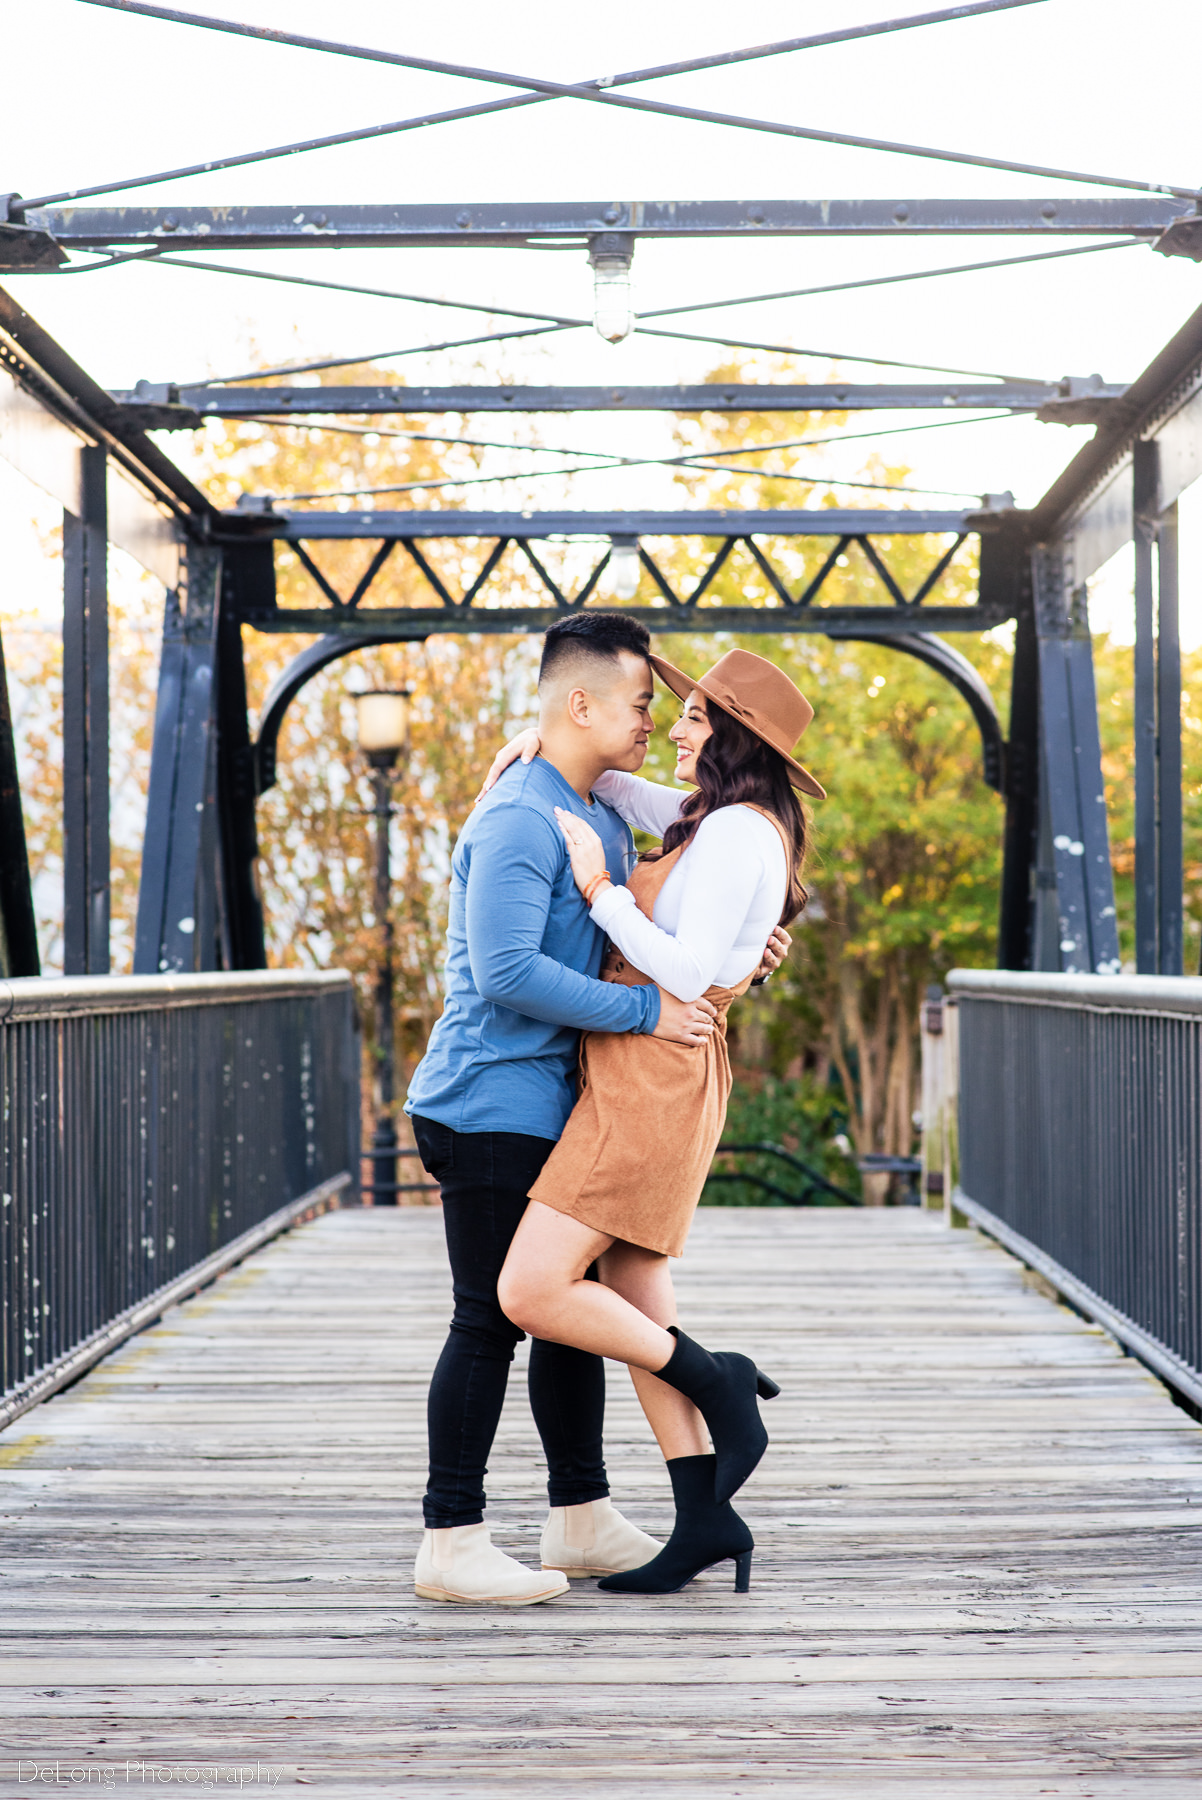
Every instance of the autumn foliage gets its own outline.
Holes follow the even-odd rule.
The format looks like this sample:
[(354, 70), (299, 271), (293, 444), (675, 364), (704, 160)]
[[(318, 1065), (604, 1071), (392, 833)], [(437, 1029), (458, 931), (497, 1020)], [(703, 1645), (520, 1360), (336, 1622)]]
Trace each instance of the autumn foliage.
[[(994, 961), (1002, 803), (982, 782), (979, 736), (962, 699), (935, 673), (888, 647), (805, 632), (742, 638), (679, 630), (660, 639), (668, 658), (698, 673), (735, 641), (780, 662), (817, 709), (800, 752), (830, 793), (812, 808), (809, 907), (797, 927), (790, 967), (734, 1013), (733, 1052), (743, 1089), (792, 1076), (817, 1095), (840, 1095), (855, 1149), (909, 1153), (914, 1143), (917, 1008), (924, 989), (953, 966)], [(398, 969), (397, 1046), (402, 1082), (416, 1062), (439, 1010), (450, 852), (490, 759), (506, 733), (533, 717), (537, 641), (505, 634), (442, 636), (417, 644), (359, 651), (315, 678), (289, 710), (280, 741), (277, 784), (260, 802), (261, 881), (273, 964), (350, 968), (363, 998), (363, 1022), (376, 951), (366, 774), (354, 750), (351, 688), (379, 683), (413, 689), (413, 750), (397, 781), (393, 857)], [(418, 486), (479, 471), (480, 451), (388, 434), (430, 429), (396, 417), (342, 433), (298, 427), (209, 427), (207, 488), (225, 506), (243, 492), (347, 495), (388, 487), (378, 505), (457, 505), (453, 491)], [(778, 477), (682, 470), (676, 478), (697, 506), (746, 507), (905, 504), (906, 469), (871, 455), (857, 472), (866, 486), (853, 494), (823, 480), (823, 448), (756, 449), (815, 436), (838, 437), (843, 419), (783, 415), (682, 419), (680, 452), (737, 450)], [(112, 600), (114, 915), (115, 966), (130, 967), (162, 594), (116, 556)], [(60, 955), (56, 879), (61, 866), (61, 652), (56, 634), (9, 604), (2, 621), (21, 739), (24, 795), (47, 967)], [(1097, 642), (1100, 710), (1124, 953), (1130, 955), (1132, 841), (1130, 650)], [(1202, 856), (1196, 796), (1202, 791), (1202, 723), (1186, 701), (1188, 960), (1197, 960)], [(773, 603), (772, 585), (756, 558), (740, 546), (713, 580), (697, 607)], [(814, 605), (888, 603), (881, 577), (854, 543), (838, 560)], [(252, 712), (306, 637), (244, 633)], [(1006, 630), (954, 637), (992, 689), (1006, 723), (1010, 647)], [(691, 593), (718, 546), (679, 539), (646, 545), (678, 592)], [(941, 540), (874, 540), (902, 590), (912, 595), (945, 546)], [(430, 605), (426, 579), (398, 547), (364, 605)], [(795, 596), (813, 579), (831, 541), (781, 539), (762, 545)], [(351, 593), (375, 547), (368, 542), (316, 545), (313, 559), (340, 594)], [(467, 588), (489, 547), (445, 540), (428, 555), (453, 594)], [(545, 602), (528, 565), (511, 548), (488, 589), (493, 604)], [(941, 604), (968, 603), (976, 587), (971, 540), (957, 554), (937, 590)], [(292, 553), (281, 551), (278, 566), (282, 605), (314, 605), (314, 582)], [(568, 546), (544, 551), (570, 590), (598, 549)], [(647, 773), (669, 778), (666, 732), (677, 703), (663, 695)], [(713, 370), (710, 379), (787, 377), (786, 368)], [(638, 602), (656, 604), (657, 589), (645, 574)], [(1187, 660), (1187, 685), (1202, 672), (1199, 653)]]

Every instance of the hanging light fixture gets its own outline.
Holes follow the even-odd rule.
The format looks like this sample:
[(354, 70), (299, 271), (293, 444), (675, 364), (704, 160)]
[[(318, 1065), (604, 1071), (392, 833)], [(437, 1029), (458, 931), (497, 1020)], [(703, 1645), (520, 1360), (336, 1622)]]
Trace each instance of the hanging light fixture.
[(632, 309), (631, 268), (634, 244), (633, 234), (621, 232), (595, 234), (589, 241), (589, 263), (594, 272), (594, 324), (598, 334), (611, 343), (620, 342), (629, 335), (635, 324), (635, 315)]
[(613, 537), (608, 561), (604, 574), (603, 588), (607, 594), (622, 600), (631, 600), (637, 592), (641, 577), (641, 567), (638, 537)]

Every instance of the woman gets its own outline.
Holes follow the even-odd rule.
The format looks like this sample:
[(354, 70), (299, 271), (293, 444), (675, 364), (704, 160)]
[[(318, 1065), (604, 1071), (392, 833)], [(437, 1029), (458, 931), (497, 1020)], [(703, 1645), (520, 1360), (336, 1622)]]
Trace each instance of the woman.
[[(749, 987), (768, 936), (802, 909), (806, 819), (795, 789), (823, 798), (824, 790), (789, 753), (814, 713), (793, 682), (766, 660), (736, 649), (696, 682), (656, 655), (652, 667), (686, 705), (670, 736), (677, 748), (676, 777), (697, 789), (688, 798), (630, 775), (609, 774), (597, 792), (632, 824), (663, 836), (663, 849), (642, 860), (625, 887), (612, 886), (596, 832), (575, 815), (559, 814), (577, 885), (610, 943), (602, 978), (637, 986), (651, 979), (684, 1000), (706, 995), (718, 1013), (718, 1030), (696, 1051), (644, 1037), (586, 1033), (581, 1050), (582, 1091), (567, 1127), (536, 1182), (500, 1279), (499, 1301), (513, 1323), (535, 1335), (626, 1362), (667, 1463), (676, 1505), (676, 1525), (665, 1549), (643, 1568), (602, 1579), (608, 1591), (674, 1592), (716, 1561), (736, 1560), (736, 1591), (747, 1592), (753, 1540), (729, 1500), (754, 1469), (768, 1444), (756, 1402), (780, 1391), (745, 1355), (708, 1352), (678, 1330), (667, 1258), (681, 1252), (724, 1122), (731, 1081), (724, 1032), (726, 1009)], [(508, 756), (534, 753), (528, 738), (509, 747)], [(601, 1281), (584, 1279), (595, 1263)]]

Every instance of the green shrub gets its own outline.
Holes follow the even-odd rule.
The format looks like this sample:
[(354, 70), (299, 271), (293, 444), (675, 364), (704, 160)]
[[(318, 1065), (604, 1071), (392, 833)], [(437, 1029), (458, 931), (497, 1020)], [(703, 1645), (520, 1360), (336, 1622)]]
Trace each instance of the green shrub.
[[(834, 1140), (846, 1134), (848, 1112), (838, 1089), (818, 1086), (808, 1078), (795, 1079), (768, 1077), (758, 1080), (736, 1077), (722, 1141), (726, 1143), (770, 1142), (790, 1151), (826, 1179), (858, 1197), (862, 1190), (854, 1154), (846, 1154)], [(792, 1195), (806, 1192), (804, 1174), (773, 1155), (750, 1154), (716, 1156), (714, 1174), (751, 1173)], [(710, 1181), (706, 1185), (700, 1202), (704, 1205), (737, 1206), (785, 1205), (789, 1203), (750, 1182)], [(834, 1196), (819, 1193), (808, 1196), (812, 1204), (839, 1204)]]

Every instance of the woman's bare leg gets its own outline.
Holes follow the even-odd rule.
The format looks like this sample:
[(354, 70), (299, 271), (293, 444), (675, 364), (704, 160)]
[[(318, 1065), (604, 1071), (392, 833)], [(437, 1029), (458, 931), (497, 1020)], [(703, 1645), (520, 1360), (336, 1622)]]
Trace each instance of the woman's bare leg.
[(611, 1245), (614, 1239), (536, 1201), (530, 1202), (514, 1237), (497, 1286), (501, 1307), (512, 1322), (538, 1338), (571, 1345), (650, 1372), (664, 1368), (677, 1346), (669, 1332), (604, 1283), (585, 1280), (587, 1270)]
[[(614, 1241), (598, 1260), (598, 1271), (602, 1284), (613, 1289), (652, 1320), (665, 1327), (676, 1323), (677, 1313), (668, 1257), (622, 1241)], [(631, 1365), (630, 1374), (640, 1402), (666, 1460), (709, 1453), (709, 1438), (700, 1411), (682, 1394), (644, 1369)]]

